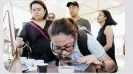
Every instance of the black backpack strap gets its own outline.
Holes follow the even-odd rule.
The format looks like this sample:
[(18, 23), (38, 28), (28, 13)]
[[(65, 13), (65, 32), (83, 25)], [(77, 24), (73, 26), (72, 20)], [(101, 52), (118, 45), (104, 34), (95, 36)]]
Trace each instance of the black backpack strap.
[(82, 30), (84, 31), (92, 36), (92, 33), (88, 30)]
[(92, 53), (88, 50), (87, 41), (87, 33), (85, 31), (81, 30), (79, 31), (78, 44), (79, 49), (83, 56), (90, 55)]

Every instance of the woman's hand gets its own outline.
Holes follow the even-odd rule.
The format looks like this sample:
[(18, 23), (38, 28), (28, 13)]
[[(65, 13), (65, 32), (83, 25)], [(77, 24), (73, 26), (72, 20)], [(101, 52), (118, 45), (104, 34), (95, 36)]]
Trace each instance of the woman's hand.
[(100, 70), (101, 69), (101, 65), (102, 63), (93, 55), (88, 55), (83, 57), (79, 60), (79, 64), (86, 64), (96, 69), (95, 70), (97, 69)]
[(88, 64), (86, 65), (95, 64), (101, 64), (101, 62), (93, 55), (89, 55), (85, 56), (79, 59), (79, 64)]
[(22, 47), (24, 44), (23, 38), (19, 37), (17, 37), (15, 43), (16, 47)]

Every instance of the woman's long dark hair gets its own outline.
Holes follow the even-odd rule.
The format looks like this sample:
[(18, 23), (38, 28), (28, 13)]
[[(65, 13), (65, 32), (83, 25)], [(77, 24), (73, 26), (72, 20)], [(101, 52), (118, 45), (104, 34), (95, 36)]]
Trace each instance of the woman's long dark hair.
[[(48, 11), (46, 5), (44, 4), (45, 3), (40, 0), (35, 0), (31, 2), (30, 5), (30, 9), (32, 9), (32, 5), (35, 4), (39, 4), (44, 8), (42, 9), (46, 10), (46, 12), (43, 18), (45, 21), (48, 15)], [(31, 18), (34, 19), (34, 17)]]
[(104, 16), (104, 17), (108, 18), (105, 20), (105, 22), (104, 26), (111, 25), (116, 25), (117, 24), (113, 19), (109, 11), (107, 10), (102, 10), (99, 12), (103, 12)]

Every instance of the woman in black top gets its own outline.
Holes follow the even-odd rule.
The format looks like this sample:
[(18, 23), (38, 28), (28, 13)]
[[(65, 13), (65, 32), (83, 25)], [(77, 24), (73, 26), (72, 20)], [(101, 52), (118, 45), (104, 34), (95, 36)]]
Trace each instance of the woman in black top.
[[(115, 57), (115, 51), (114, 36), (112, 26), (112, 25), (116, 25), (117, 24), (113, 19), (109, 11), (105, 10), (101, 10), (97, 18), (98, 22), (99, 23), (101, 27), (98, 34), (97, 39), (99, 42), (104, 48), (107, 54), (115, 61), (116, 65), (117, 68), (117, 65)], [(114, 70), (115, 73), (117, 70)]]
[[(51, 53), (50, 45), (49, 41), (45, 38), (44, 37), (37, 29), (30, 24), (28, 23), (26, 23), (23, 27), (23, 28), (20, 33), (19, 37), (16, 38), (16, 45), (17, 47), (21, 47), (24, 46), (24, 42), (28, 41), (29, 42), (29, 46), (30, 46), (32, 50), (32, 55), (31, 53), (30, 58), (39, 59), (43, 59), (45, 63), (49, 63), (49, 65), (52, 61), (53, 63), (52, 62), (52, 66), (54, 64), (55, 66), (55, 62), (53, 62), (54, 59), (54, 56), (52, 52)], [(32, 16), (32, 21), (29, 22), (31, 22), (37, 26), (41, 30), (45, 33), (47, 37), (49, 37), (48, 34), (47, 29), (48, 31), (48, 28), (52, 22), (53, 21), (47, 20), (46, 20), (48, 13), (47, 9), (44, 3), (43, 2), (38, 0), (37, 2), (37, 0), (32, 2), (31, 1), (30, 8)]]

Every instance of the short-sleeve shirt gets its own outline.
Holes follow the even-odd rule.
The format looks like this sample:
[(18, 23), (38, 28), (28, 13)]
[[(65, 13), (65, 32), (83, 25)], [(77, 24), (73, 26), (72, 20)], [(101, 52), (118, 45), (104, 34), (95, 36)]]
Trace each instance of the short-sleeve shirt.
[(91, 26), (90, 22), (86, 19), (85, 18), (81, 18), (76, 21), (78, 24), (79, 25), (82, 27), (84, 27), (88, 30), (91, 31)]
[[(32, 58), (37, 59), (43, 59), (46, 61), (44, 62), (49, 62), (53, 60), (54, 59), (53, 56), (54, 56), (50, 48), (50, 44), (48, 40), (43, 37), (43, 36), (38, 30), (28, 23), (26, 23), (23, 27), (19, 35), (19, 37), (22, 37), (25, 43), (27, 40), (29, 42), (29, 46), (30, 46), (32, 50), (32, 55), (31, 53)], [(53, 21), (47, 20), (46, 19), (46, 23), (44, 28), (43, 29), (35, 23), (32, 21), (31, 22), (33, 23), (39, 28), (49, 37), (48, 34), (48, 28), (52, 22)]]

